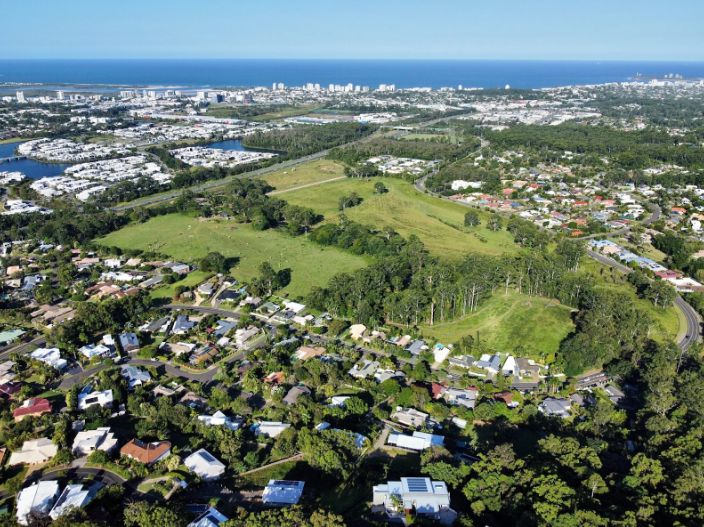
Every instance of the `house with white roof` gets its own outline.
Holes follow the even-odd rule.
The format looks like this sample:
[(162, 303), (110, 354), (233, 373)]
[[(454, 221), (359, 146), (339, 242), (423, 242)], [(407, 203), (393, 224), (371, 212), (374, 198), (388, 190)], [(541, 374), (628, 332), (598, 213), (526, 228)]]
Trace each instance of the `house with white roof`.
[(60, 350), (57, 348), (38, 348), (31, 353), (30, 352), (30, 357), (45, 363), (59, 370), (61, 370), (66, 367), (68, 363), (66, 359), (61, 358)]
[(264, 421), (259, 423), (255, 430), (255, 435), (259, 436), (270, 437), (276, 437), (287, 428), (291, 426), (290, 424), (279, 422), (272, 422)]
[(210, 481), (218, 479), (225, 471), (225, 465), (215, 458), (214, 456), (204, 449), (200, 449), (184, 459), (184, 463), (189, 470), (197, 475), (204, 481)]
[(65, 512), (71, 508), (82, 508), (90, 502), (104, 485), (100, 483), (95, 483), (88, 488), (81, 484), (68, 485), (61, 494), (56, 503), (49, 513), (50, 517), (55, 520)]
[(40, 481), (20, 491), (17, 497), (16, 506), (16, 514), (17, 522), (22, 525), (28, 525), (29, 521), (29, 516), (33, 512), (43, 515), (48, 514), (54, 505), (60, 494), (59, 485), (57, 481)]
[(203, 513), (195, 520), (187, 525), (187, 527), (217, 527), (223, 523), (228, 521), (228, 518), (221, 513), (213, 507), (211, 507)]
[(117, 447), (118, 441), (110, 431), (110, 427), (102, 427), (95, 430), (84, 431), (78, 432), (73, 443), (73, 453), (77, 456), (87, 456), (97, 450), (109, 452), (113, 451)]
[(87, 358), (90, 359), (95, 356), (102, 356), (107, 357), (112, 354), (112, 349), (104, 344), (100, 344), (96, 345), (87, 345), (82, 347), (77, 350)]
[(444, 437), (437, 435), (415, 431), (412, 436), (411, 436), (395, 432), (390, 433), (387, 440), (387, 444), (411, 450), (422, 451), (435, 446), (444, 446)]
[(58, 448), (49, 438), (38, 438), (40, 439), (30, 440), (24, 443), (21, 451), (12, 453), (10, 457), (9, 464), (11, 466), (22, 464), (30, 465), (44, 463), (51, 459), (57, 454)]
[(121, 368), (121, 376), (125, 378), (128, 382), (129, 388), (134, 388), (141, 385), (151, 382), (151, 375), (146, 371), (140, 369), (135, 366), (127, 365), (123, 365)]
[(108, 407), (113, 405), (113, 391), (110, 389), (105, 391), (88, 393), (80, 393), (78, 396), (78, 406), (79, 410), (85, 410), (91, 406), (97, 404), (103, 407)]
[[(450, 507), (450, 494), (444, 481), (433, 481), (429, 478), (413, 477), (409, 478), (403, 478), (399, 481), (390, 481), (385, 484), (373, 486), (372, 510), (384, 511), (390, 516), (404, 516), (408, 514), (439, 520), (444, 524), (451, 524), (457, 516)], [(397, 506), (394, 502), (393, 496), (400, 498), (401, 505)]]
[(202, 415), (198, 416), (198, 420), (202, 422), (206, 426), (225, 426), (231, 430), (235, 431), (241, 428), (243, 421), (242, 417), (238, 416), (234, 418), (234, 420), (227, 416), (222, 411), (218, 411), (211, 415)]
[(518, 375), (518, 367), (514, 356), (509, 356), (502, 367), (501, 370), (504, 375)]
[(262, 501), (265, 505), (274, 506), (283, 506), (296, 505), (299, 501), (301, 497), (305, 483), (302, 481), (276, 480), (270, 480), (262, 495)]

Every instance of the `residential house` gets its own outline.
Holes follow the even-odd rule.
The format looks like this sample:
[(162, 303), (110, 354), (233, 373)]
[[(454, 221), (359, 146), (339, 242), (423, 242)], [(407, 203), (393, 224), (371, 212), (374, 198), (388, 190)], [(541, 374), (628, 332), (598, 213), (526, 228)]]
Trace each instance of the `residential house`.
[[(413, 515), (434, 519), (450, 518), (454, 519), (450, 505), (450, 494), (444, 481), (433, 481), (429, 478), (412, 477), (410, 478), (400, 478), (400, 481), (390, 481), (385, 484), (373, 486), (372, 510), (383, 510), (390, 516), (398, 516)], [(400, 498), (400, 507), (396, 505), (394, 496)]]
[(356, 341), (361, 339), (365, 335), (367, 331), (367, 326), (360, 324), (354, 324), (349, 329), (349, 335), (352, 340)]
[(321, 356), (325, 354), (326, 350), (324, 347), (318, 347), (302, 346), (295, 352), (294, 356), (298, 360), (304, 361), (311, 358)]
[(413, 355), (418, 355), (429, 348), (424, 341), (420, 340), (413, 340), (404, 350), (409, 352)]
[(21, 490), (18, 494), (16, 504), (16, 514), (17, 522), (21, 525), (28, 525), (32, 512), (42, 516), (49, 514), (60, 494), (59, 482), (53, 481), (40, 481), (32, 485)]
[(558, 417), (565, 418), (570, 416), (571, 403), (568, 399), (560, 398), (548, 397), (541, 402), (538, 407), (539, 411), (550, 417)]
[(201, 448), (186, 458), (183, 462), (189, 470), (205, 481), (210, 481), (218, 479), (225, 471), (225, 465), (218, 460), (206, 450)]
[(52, 403), (48, 400), (44, 398), (31, 398), (24, 401), (22, 405), (14, 410), (13, 415), (15, 422), (21, 422), (24, 418), (29, 416), (36, 417), (52, 412)]
[(88, 393), (80, 393), (78, 396), (78, 406), (79, 410), (85, 410), (91, 406), (97, 404), (103, 407), (111, 407), (113, 403), (113, 391), (111, 389), (105, 391)]
[(604, 391), (606, 392), (610, 399), (614, 404), (619, 405), (622, 401), (626, 395), (619, 389), (613, 385), (608, 385), (604, 387)]
[(30, 357), (45, 363), (55, 368), (60, 371), (66, 367), (68, 363), (66, 359), (61, 358), (60, 352), (58, 348), (38, 348), (31, 353), (30, 352)]
[(65, 512), (73, 508), (79, 509), (87, 505), (97, 494), (99, 490), (105, 486), (101, 483), (97, 482), (87, 488), (82, 484), (67, 485), (62, 493), (49, 513), (49, 516), (54, 520), (58, 519)]
[(212, 506), (204, 512), (193, 521), (186, 526), (189, 527), (219, 527), (223, 523), (228, 521), (229, 519)]
[(509, 355), (501, 369), (501, 371), (505, 376), (512, 375), (518, 375), (518, 366), (515, 357)]
[(20, 392), (22, 384), (17, 382), (6, 382), (0, 386), (0, 396), (4, 399), (13, 399), (16, 394)]
[(254, 326), (250, 326), (244, 330), (244, 328), (238, 329), (235, 333), (235, 341), (238, 347), (244, 347), (248, 341), (260, 332), (260, 328)]
[(149, 466), (167, 457), (171, 454), (171, 443), (166, 441), (146, 443), (137, 439), (133, 439), (120, 449), (120, 454), (127, 457)]
[(444, 437), (437, 435), (415, 431), (411, 436), (405, 434), (393, 432), (389, 434), (387, 441), (388, 444), (411, 450), (420, 451), (436, 446), (444, 446)]
[(380, 363), (377, 361), (364, 360), (361, 366), (357, 364), (348, 372), (351, 376), (362, 379), (366, 378), (370, 375), (374, 375), (380, 367)]
[(117, 446), (118, 442), (113, 433), (110, 432), (110, 427), (102, 427), (95, 430), (78, 432), (74, 440), (72, 449), (74, 454), (79, 457), (88, 455), (97, 450), (108, 452), (112, 452)]
[(451, 351), (448, 347), (437, 344), (433, 350), (434, 358), (434, 362), (440, 364), (444, 362), (450, 355)]
[(522, 358), (518, 357), (520, 358), (516, 358), (516, 365), (518, 370), (518, 374), (523, 375), (537, 373), (535, 374), (540, 374), (540, 366), (536, 364), (534, 360)]
[(328, 404), (328, 407), (335, 408), (335, 407), (340, 408), (345, 408), (346, 401), (351, 397), (349, 396), (334, 396), (330, 398), (330, 404)]
[(140, 346), (136, 333), (124, 333), (119, 335), (119, 341), (122, 348), (124, 352), (129, 352), (139, 350)]
[(468, 369), (471, 367), (474, 362), (474, 357), (464, 355), (466, 356), (462, 356), (450, 357), (448, 360), (450, 365), (453, 366)]
[(475, 362), (474, 365), (479, 368), (485, 369), (488, 373), (496, 375), (500, 371), (501, 365), (501, 358), (499, 355), (495, 355), (483, 354), (480, 359), (481, 360)]
[(87, 358), (90, 359), (95, 356), (108, 357), (112, 354), (112, 349), (104, 344), (99, 344), (97, 345), (88, 345), (81, 347), (78, 351)]
[(255, 436), (262, 436), (272, 438), (277, 436), (287, 428), (291, 426), (290, 424), (279, 422), (273, 422), (263, 421), (256, 425), (255, 432)]
[(179, 404), (183, 404), (188, 406), (192, 408), (206, 408), (208, 405), (208, 401), (203, 397), (199, 396), (193, 392), (188, 392), (179, 400)]
[(151, 378), (149, 372), (141, 370), (135, 366), (127, 365), (123, 365), (121, 368), (121, 376), (125, 378), (128, 382), (130, 388), (134, 388), (150, 382)]
[(215, 346), (210, 344), (196, 350), (189, 358), (189, 363), (196, 366), (212, 361), (219, 353), (219, 349)]
[(215, 284), (212, 282), (207, 282), (202, 284), (197, 288), (197, 292), (202, 296), (209, 296), (213, 294)]
[(215, 328), (210, 331), (213, 335), (219, 337), (223, 337), (232, 330), (235, 329), (238, 324), (238, 321), (229, 321), (221, 319), (217, 321)]
[(11, 466), (22, 464), (30, 465), (44, 463), (51, 459), (57, 454), (58, 448), (51, 439), (45, 438), (38, 438), (40, 439), (30, 440), (24, 443), (21, 451), (12, 453), (10, 457), (9, 464)]
[(242, 294), (235, 290), (224, 290), (216, 299), (221, 302), (234, 302), (238, 300), (242, 295)]
[(194, 328), (197, 324), (196, 322), (190, 321), (188, 315), (178, 315), (175, 320), (170, 334), (177, 335), (182, 335), (186, 334)]
[(419, 428), (426, 425), (429, 415), (425, 413), (416, 410), (412, 408), (406, 409), (399, 407), (398, 406), (396, 412), (390, 416), (395, 419), (400, 423), (413, 428)]
[(445, 390), (442, 395), (449, 404), (457, 406), (462, 406), (471, 410), (473, 410), (476, 403), (477, 395), (477, 390), (474, 388), (470, 388), (466, 389), (450, 387)]
[(285, 375), (284, 372), (272, 372), (263, 378), (263, 383), (270, 384), (274, 386), (279, 386), (283, 381)]
[(202, 415), (198, 416), (198, 420), (202, 422), (206, 426), (225, 426), (231, 430), (235, 431), (241, 428), (243, 421), (242, 417), (238, 416), (236, 418), (232, 419), (220, 411), (216, 411), (212, 416), (208, 415)]
[(289, 391), (283, 399), (283, 402), (288, 405), (291, 406), (295, 404), (299, 396), (303, 395), (310, 396), (311, 390), (307, 386), (303, 385), (293, 386)]
[(270, 480), (262, 495), (262, 503), (269, 506), (285, 506), (296, 505), (300, 500), (303, 490), (305, 482), (301, 481), (281, 480)]

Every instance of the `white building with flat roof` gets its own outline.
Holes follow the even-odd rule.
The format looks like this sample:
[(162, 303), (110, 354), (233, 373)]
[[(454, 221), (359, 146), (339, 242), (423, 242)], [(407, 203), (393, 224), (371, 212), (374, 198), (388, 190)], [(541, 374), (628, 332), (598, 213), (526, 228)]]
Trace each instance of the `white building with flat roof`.
[[(410, 478), (402, 478), (398, 481), (390, 481), (385, 484), (373, 486), (373, 494), (372, 509), (383, 510), (390, 516), (402, 516), (409, 514), (439, 520), (443, 523), (452, 518), (451, 524), (455, 515), (450, 506), (450, 494), (444, 481), (433, 481), (429, 478), (412, 477)], [(392, 496), (398, 496), (403, 504), (398, 508), (393, 502)]]

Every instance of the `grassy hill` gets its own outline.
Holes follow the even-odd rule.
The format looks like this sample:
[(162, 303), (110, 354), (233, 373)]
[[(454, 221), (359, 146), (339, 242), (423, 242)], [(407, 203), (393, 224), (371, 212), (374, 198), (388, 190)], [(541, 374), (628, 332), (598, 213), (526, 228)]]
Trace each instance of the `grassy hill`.
[(543, 358), (558, 351), (559, 344), (573, 329), (571, 315), (572, 309), (549, 299), (530, 297), (513, 292), (506, 295), (498, 292), (480, 306), (478, 311), (462, 319), (453, 322), (421, 326), (423, 334), (431, 336), (444, 343), (454, 343), (464, 336), (471, 335), (476, 339), (478, 333), (481, 344), (488, 348), (510, 353), (520, 346), (530, 357)]
[(151, 219), (147, 223), (131, 225), (96, 241), (102, 245), (115, 246), (125, 249), (137, 249), (157, 251), (177, 260), (192, 262), (205, 256), (208, 252), (217, 251), (229, 258), (239, 258), (238, 262), (231, 270), (233, 277), (242, 280), (248, 280), (258, 275), (260, 263), (268, 260), (275, 269), (291, 268), (292, 272), (292, 282), (283, 292), (295, 297), (307, 294), (312, 285), (326, 284), (335, 273), (350, 272), (368, 264), (364, 258), (333, 248), (319, 246), (302, 237), (295, 238), (275, 230), (257, 231), (250, 226), (217, 219), (206, 221), (176, 214), (172, 214)]
[[(518, 249), (509, 233), (504, 230), (493, 232), (485, 228), (488, 214), (480, 213), (482, 225), (474, 228), (464, 228), (464, 215), (470, 208), (426, 195), (416, 190), (412, 183), (392, 178), (372, 178), (371, 180), (345, 179), (283, 193), (279, 197), (293, 204), (310, 207), (324, 215), (327, 221), (335, 221), (339, 215), (338, 202), (341, 197), (356, 192), (363, 200), (362, 204), (344, 211), (348, 219), (380, 229), (388, 225), (404, 236), (417, 235), (434, 255), (457, 259), (470, 252), (475, 252), (493, 255), (516, 252)], [(374, 183), (382, 181), (389, 191), (381, 195), (374, 194)]]

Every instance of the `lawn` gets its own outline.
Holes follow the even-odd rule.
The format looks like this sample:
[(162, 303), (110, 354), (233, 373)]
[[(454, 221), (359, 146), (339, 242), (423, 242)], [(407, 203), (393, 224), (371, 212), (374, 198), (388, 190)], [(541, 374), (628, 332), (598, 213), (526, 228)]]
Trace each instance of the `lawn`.
[(571, 314), (571, 308), (562, 305), (555, 301), (542, 298), (530, 297), (510, 291), (507, 296), (498, 290), (493, 296), (482, 304), (477, 312), (462, 319), (453, 322), (422, 326), (423, 333), (431, 336), (444, 343), (454, 343), (464, 336), (471, 335), (476, 339), (478, 334), (482, 346), (504, 352), (512, 352), (520, 347), (531, 357), (541, 358), (557, 352), (560, 343), (573, 329)]
[(259, 265), (268, 260), (276, 270), (291, 268), (292, 283), (282, 291), (295, 298), (307, 294), (313, 285), (324, 285), (338, 272), (351, 272), (366, 265), (367, 261), (361, 257), (333, 248), (319, 246), (303, 237), (294, 238), (287, 234), (275, 230), (257, 231), (247, 224), (238, 224), (228, 220), (214, 219), (207, 221), (176, 214), (153, 218), (146, 223), (130, 225), (95, 242), (116, 247), (157, 251), (174, 259), (192, 263), (205, 256), (210, 251), (220, 251), (226, 258), (238, 259), (231, 269), (232, 275), (239, 280), (250, 280), (259, 275)]
[(271, 173), (263, 176), (264, 180), (276, 189), (275, 192), (279, 192), (284, 191), (305, 185), (315, 184), (335, 178), (344, 176), (344, 167), (340, 164), (336, 162), (323, 159), (300, 165), (297, 167), (290, 168)]
[[(464, 228), (464, 216), (467, 211), (475, 209), (426, 195), (416, 190), (412, 183), (399, 179), (382, 177), (369, 180), (347, 179), (326, 183), (285, 193), (280, 197), (293, 204), (310, 207), (324, 216), (327, 221), (334, 221), (339, 217), (338, 200), (354, 191), (364, 200), (360, 205), (346, 210), (345, 214), (349, 219), (380, 229), (388, 225), (405, 237), (415, 234), (420, 238), (433, 255), (458, 259), (470, 252), (498, 255), (518, 252), (512, 236), (504, 230), (493, 232), (484, 227), (488, 217), (487, 213), (479, 212), (482, 223), (480, 227)], [(388, 191), (381, 195), (374, 194), (374, 184), (379, 181), (383, 182)]]
[(214, 274), (200, 271), (193, 271), (187, 275), (184, 279), (178, 281), (171, 284), (166, 284), (153, 289), (151, 293), (151, 297), (157, 299), (170, 299), (174, 296), (176, 287), (182, 285), (191, 288), (210, 278)]
[(237, 477), (237, 488), (254, 488), (259, 489), (266, 486), (271, 479), (277, 480), (296, 479), (294, 476), (301, 476), (311, 469), (306, 461), (301, 460), (299, 461), (291, 461), (282, 463), (265, 468), (252, 473)]

